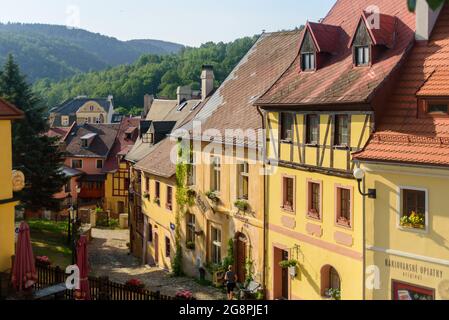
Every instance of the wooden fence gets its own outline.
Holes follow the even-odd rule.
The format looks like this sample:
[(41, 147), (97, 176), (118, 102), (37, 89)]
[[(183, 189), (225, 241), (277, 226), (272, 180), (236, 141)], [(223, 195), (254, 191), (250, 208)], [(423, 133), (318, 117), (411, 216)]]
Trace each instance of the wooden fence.
[[(175, 298), (169, 296), (163, 295), (158, 291), (154, 292), (147, 290), (140, 290), (136, 291), (126, 287), (124, 284), (117, 283), (110, 281), (108, 277), (89, 277), (89, 283), (91, 300), (175, 300)], [(38, 280), (34, 287), (39, 290), (48, 287), (65, 282), (68, 276), (65, 271), (57, 267), (41, 265), (36, 265), (36, 270), (38, 274)], [(66, 290), (65, 295), (65, 299), (73, 299), (74, 290)]]

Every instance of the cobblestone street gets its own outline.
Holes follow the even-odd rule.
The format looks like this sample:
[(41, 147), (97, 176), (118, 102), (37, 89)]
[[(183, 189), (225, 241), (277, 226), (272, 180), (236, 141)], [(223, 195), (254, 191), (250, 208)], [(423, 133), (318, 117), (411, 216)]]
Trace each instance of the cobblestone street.
[(173, 296), (180, 290), (190, 290), (198, 300), (218, 300), (225, 299), (225, 294), (220, 290), (210, 287), (200, 285), (190, 278), (178, 278), (170, 277), (168, 272), (160, 269), (147, 266), (142, 266), (136, 258), (128, 254), (129, 230), (106, 230), (93, 228), (92, 233), (93, 239), (89, 246), (89, 259), (91, 267), (91, 273), (96, 276), (107, 276), (113, 281), (123, 283), (132, 278), (137, 278), (144, 282), (148, 290), (155, 291), (159, 291), (163, 294)]

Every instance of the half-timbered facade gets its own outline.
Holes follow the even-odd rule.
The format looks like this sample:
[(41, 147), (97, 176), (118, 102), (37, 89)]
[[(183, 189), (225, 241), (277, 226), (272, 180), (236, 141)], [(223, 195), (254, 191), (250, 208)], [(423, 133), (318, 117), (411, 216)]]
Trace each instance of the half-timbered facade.
[[(268, 297), (274, 299), (363, 299), (364, 266), (363, 199), (358, 190), (358, 182), (353, 177), (354, 164), (351, 157), (353, 153), (362, 149), (375, 129), (377, 120), (383, 112), (384, 102), (404, 57), (413, 43), (414, 16), (408, 10), (405, 3), (386, 1), (359, 1), (339, 0), (321, 23), (307, 23), (298, 45), (300, 49), (295, 61), (278, 80), (255, 104), (263, 111), (266, 131), (266, 158), (268, 190), (266, 196), (268, 215), (267, 228), (268, 238), (267, 242), (268, 266), (266, 272)], [(295, 274), (290, 273), (282, 264), (290, 260), (297, 261)], [(377, 21), (376, 27), (369, 22)]]

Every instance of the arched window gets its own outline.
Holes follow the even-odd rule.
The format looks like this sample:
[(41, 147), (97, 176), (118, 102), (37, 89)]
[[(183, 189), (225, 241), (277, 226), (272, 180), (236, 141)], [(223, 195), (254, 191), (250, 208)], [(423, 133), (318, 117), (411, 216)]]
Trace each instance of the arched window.
[(329, 289), (331, 289), (341, 291), (341, 282), (340, 277), (336, 269), (329, 265), (327, 265), (321, 268), (321, 294), (324, 298), (329, 296)]

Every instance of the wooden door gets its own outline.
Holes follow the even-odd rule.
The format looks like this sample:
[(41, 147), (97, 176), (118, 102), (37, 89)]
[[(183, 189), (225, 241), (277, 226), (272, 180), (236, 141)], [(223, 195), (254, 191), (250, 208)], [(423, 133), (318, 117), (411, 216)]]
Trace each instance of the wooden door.
[(235, 258), (236, 264), (236, 274), (238, 278), (238, 282), (243, 283), (245, 282), (246, 274), (246, 263), (247, 255), (246, 257), (247, 241), (246, 236), (241, 233), (239, 233), (236, 237), (236, 260)]
[[(288, 269), (284, 268), (282, 268), (282, 298), (287, 300), (289, 297), (289, 280)], [(283, 250), (282, 255), (283, 256), (282, 260), (288, 260), (288, 252), (284, 251)]]

